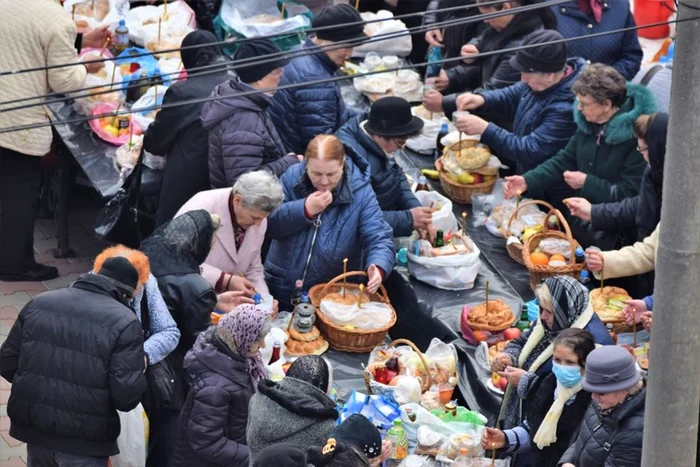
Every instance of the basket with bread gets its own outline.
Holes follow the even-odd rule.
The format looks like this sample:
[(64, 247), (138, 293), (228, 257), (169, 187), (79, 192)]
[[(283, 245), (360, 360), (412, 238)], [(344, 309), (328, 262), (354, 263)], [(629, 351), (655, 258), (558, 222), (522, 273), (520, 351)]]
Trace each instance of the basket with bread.
[[(443, 154), (435, 163), (435, 167), (439, 171), (441, 186), (448, 196), (455, 201), (466, 204), (471, 203), (471, 195), (480, 193), (487, 194), (491, 193), (495, 184), (500, 163), (492, 154), (488, 147), (471, 138), (460, 138), (445, 148)], [(451, 134), (444, 138), (450, 140)]]
[(554, 209), (552, 205), (544, 201), (536, 200), (531, 200), (518, 203), (508, 203), (493, 209), (492, 218), (501, 218), (500, 230), (504, 237), (508, 238), (507, 245), (507, 250), (510, 257), (520, 264), (524, 266), (523, 251), (524, 243), (533, 235), (543, 230), (546, 217), (545, 212), (541, 211), (537, 206), (542, 206), (546, 208), (550, 211)]
[(605, 324), (613, 324), (613, 329), (617, 332), (629, 332), (632, 328), (624, 323), (623, 311), (625, 307), (624, 301), (633, 299), (629, 295), (626, 290), (618, 287), (608, 286), (592, 290), (590, 296), (591, 304), (594, 311)]

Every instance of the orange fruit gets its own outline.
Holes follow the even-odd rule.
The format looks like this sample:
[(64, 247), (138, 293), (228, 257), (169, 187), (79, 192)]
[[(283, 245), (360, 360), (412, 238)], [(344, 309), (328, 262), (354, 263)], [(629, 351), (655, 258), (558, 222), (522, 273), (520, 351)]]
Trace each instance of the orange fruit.
[(549, 259), (546, 254), (539, 252), (535, 252), (530, 255), (530, 259), (531, 261), (534, 265), (545, 266), (549, 264)]
[(564, 256), (557, 254), (555, 254), (550, 257), (550, 261), (561, 261), (566, 263), (566, 259)]
[(473, 333), (476, 341), (479, 342), (487, 341), (488, 339), (488, 335), (486, 332), (482, 331), (474, 331)]

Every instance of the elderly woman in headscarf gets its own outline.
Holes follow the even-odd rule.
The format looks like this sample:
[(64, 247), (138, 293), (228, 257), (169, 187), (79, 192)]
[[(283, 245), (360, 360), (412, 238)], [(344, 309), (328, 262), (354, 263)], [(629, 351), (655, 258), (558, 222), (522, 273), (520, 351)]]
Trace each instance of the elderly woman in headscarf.
[(185, 359), (185, 367), (192, 379), (191, 389), (183, 408), (178, 431), (174, 457), (173, 467), (212, 466), (247, 467), (249, 463), (249, 452), (246, 440), (246, 431), (249, 403), (260, 382), (266, 377), (266, 370), (259, 351), (265, 344), (265, 337), (272, 327), (267, 313), (253, 305), (241, 305), (231, 313), (227, 314), (218, 324), (199, 336), (193, 349), (189, 351)]
[(537, 378), (545, 376), (552, 371), (553, 341), (565, 329), (574, 328), (585, 329), (592, 334), (597, 344), (612, 345), (613, 341), (604, 324), (593, 310), (588, 290), (576, 280), (567, 276), (557, 276), (546, 279), (535, 291), (540, 307), (540, 316), (537, 322), (531, 327), (530, 332), (510, 342), (503, 352), (496, 354), (492, 361), (492, 370), (509, 381), (499, 417), (503, 429), (513, 428), (521, 422), (528, 391)]
[[(144, 139), (144, 150), (156, 155), (167, 157), (167, 164), (164, 172), (156, 218), (156, 227), (172, 219), (181, 207), (194, 195), (209, 188), (208, 147), (208, 131), (203, 128), (200, 116), (204, 103), (196, 103), (161, 109), (146, 132)], [(188, 34), (183, 40), (181, 53), (183, 65), (188, 74), (188, 79), (174, 83), (166, 92), (163, 98), (163, 106), (189, 100), (209, 97), (216, 86), (230, 79), (234, 76), (228, 69), (228, 63), (219, 46), (206, 45), (218, 41), (212, 33), (205, 31), (195, 31)]]
[(148, 465), (169, 465), (169, 459), (172, 454), (177, 421), (188, 391), (188, 375), (183, 366), (185, 354), (192, 348), (198, 335), (209, 327), (211, 320), (211, 313), (217, 305), (218, 296), (200, 273), (200, 266), (206, 258), (212, 246), (214, 235), (220, 224), (219, 217), (210, 215), (205, 209), (184, 214), (160, 227), (141, 244), (141, 251), (150, 258), (151, 271), (157, 282), (168, 310), (176, 323), (181, 335), (177, 348), (167, 358), (175, 373), (175, 386), (171, 401), (164, 407), (148, 407), (150, 425), (149, 456)]

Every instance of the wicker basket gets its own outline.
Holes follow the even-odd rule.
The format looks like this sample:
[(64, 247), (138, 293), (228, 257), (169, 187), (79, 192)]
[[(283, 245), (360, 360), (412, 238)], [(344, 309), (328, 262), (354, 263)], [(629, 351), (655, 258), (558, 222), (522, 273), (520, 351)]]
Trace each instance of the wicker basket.
[[(417, 353), (422, 362), (427, 375), (427, 378), (422, 381), (421, 392), (426, 392), (432, 385), (432, 378), (430, 374), (429, 364), (424, 355), (415, 345), (413, 342), (405, 339), (398, 339), (392, 342), (386, 347), (389, 349), (397, 346), (398, 345), (406, 345), (412, 348), (413, 351)], [(395, 387), (379, 383), (374, 380), (372, 374), (367, 367), (364, 369), (363, 375), (368, 394), (378, 394), (386, 396), (393, 400), (393, 395)]]
[[(569, 224), (559, 210), (554, 209), (549, 211), (545, 217), (543, 231), (535, 234), (528, 239), (523, 248), (523, 261), (530, 274), (530, 284), (533, 292), (543, 280), (552, 276), (565, 275), (578, 279), (582, 270), (585, 268), (585, 263), (575, 263), (575, 251), (580, 245), (572, 236)], [(570, 248), (570, 257), (569, 264), (559, 267), (554, 267), (547, 265), (534, 265), (530, 259), (530, 255), (538, 246), (542, 240), (547, 238), (556, 238), (568, 241)], [(565, 230), (565, 232), (556, 231), (547, 229), (547, 221), (551, 215), (555, 215)]]
[(496, 178), (490, 181), (482, 183), (470, 185), (463, 185), (456, 182), (451, 179), (443, 169), (441, 158), (435, 161), (435, 165), (440, 174), (440, 183), (447, 196), (454, 201), (464, 204), (471, 204), (471, 196), (474, 194), (489, 194), (491, 193), (496, 182)]
[[(512, 214), (507, 225), (505, 232), (502, 232), (507, 239), (510, 234), (510, 227), (519, 210), (525, 206), (532, 205), (541, 205), (546, 207), (549, 211), (553, 211), (555, 208), (550, 204), (544, 201), (538, 200), (532, 200), (520, 204)], [(507, 251), (510, 257), (519, 264), (524, 265), (523, 254), (522, 254), (524, 246), (523, 244), (518, 242), (519, 243), (511, 243), (506, 245)]]
[[(380, 290), (370, 295), (370, 300), (382, 302), (390, 306), (392, 310), (392, 317), (389, 323), (381, 328), (370, 330), (348, 330), (331, 322), (320, 310), (320, 302), (327, 294), (340, 292), (344, 286), (338, 282), (348, 277), (359, 276), (369, 276), (363, 271), (356, 271), (339, 275), (327, 283), (314, 285), (309, 291), (309, 297), (316, 310), (316, 323), (321, 333), (333, 348), (337, 350), (352, 353), (363, 353), (370, 352), (384, 341), (387, 331), (396, 323), (396, 314), (389, 301), (386, 289), (381, 285)], [(359, 289), (359, 285), (354, 283), (346, 283), (346, 290)]]

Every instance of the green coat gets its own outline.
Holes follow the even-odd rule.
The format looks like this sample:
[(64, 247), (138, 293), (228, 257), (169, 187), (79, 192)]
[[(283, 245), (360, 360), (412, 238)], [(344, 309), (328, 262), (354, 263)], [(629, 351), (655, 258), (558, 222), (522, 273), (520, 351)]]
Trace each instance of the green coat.
[(529, 197), (542, 198), (544, 190), (548, 187), (563, 180), (563, 172), (568, 171), (579, 171), (588, 175), (582, 189), (576, 191), (576, 195), (584, 198), (593, 204), (618, 201), (638, 195), (642, 174), (647, 164), (637, 149), (637, 140), (633, 133), (634, 120), (642, 114), (650, 114), (656, 110), (654, 98), (650, 91), (644, 86), (627, 83), (628, 98), (617, 113), (612, 117), (598, 143), (600, 126), (587, 122), (578, 109), (574, 106), (574, 119), (578, 127), (576, 132), (563, 150), (559, 151), (557, 155), (523, 175), (527, 183)]

